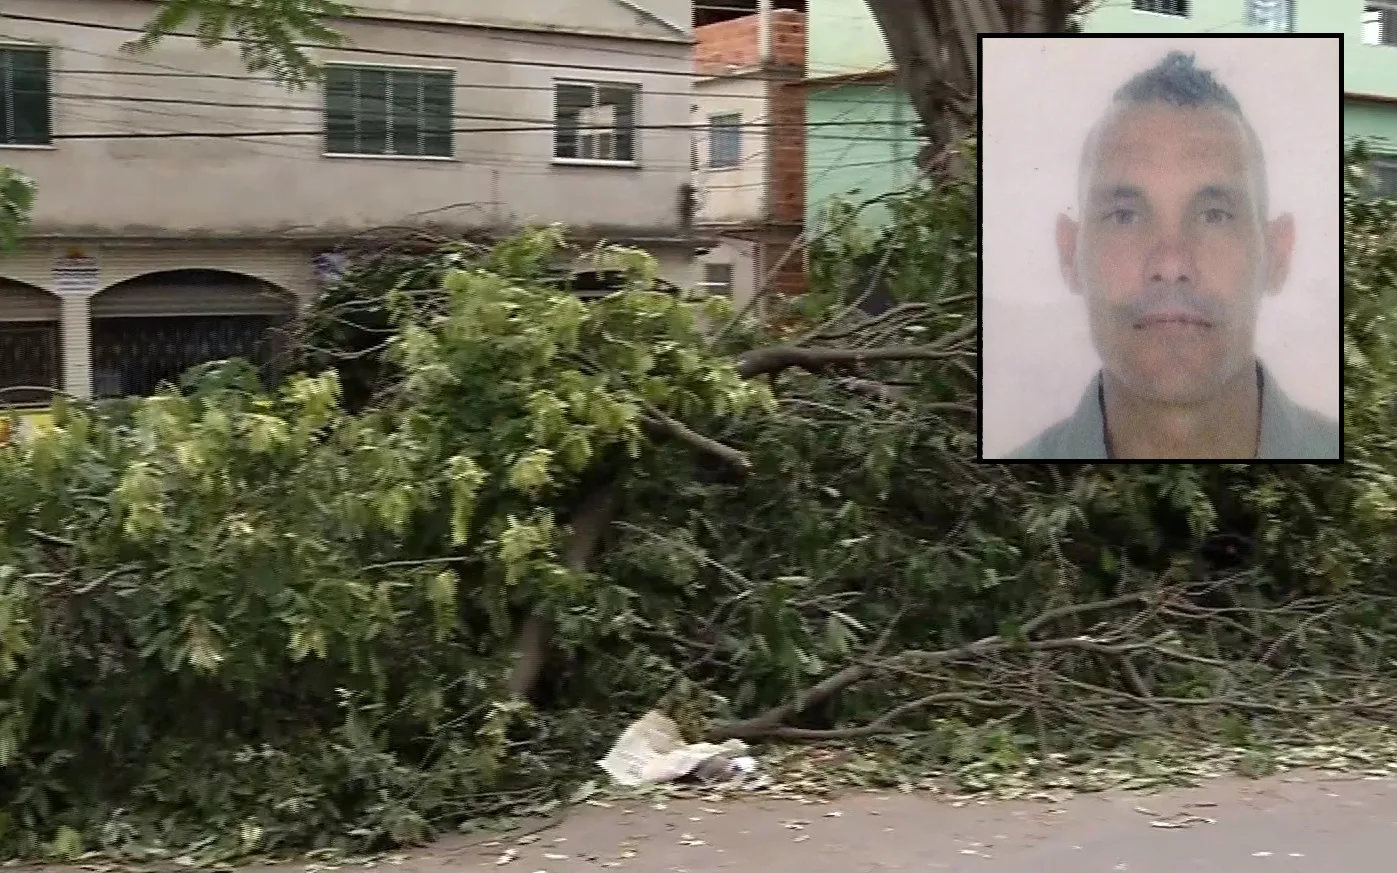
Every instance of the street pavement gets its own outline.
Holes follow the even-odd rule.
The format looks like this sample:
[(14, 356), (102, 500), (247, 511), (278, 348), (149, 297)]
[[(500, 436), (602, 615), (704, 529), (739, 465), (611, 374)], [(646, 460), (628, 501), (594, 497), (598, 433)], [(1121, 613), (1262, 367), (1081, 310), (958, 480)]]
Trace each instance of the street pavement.
[(1079, 796), (1060, 803), (972, 801), (957, 805), (935, 794), (858, 793), (819, 803), (759, 798), (715, 803), (695, 800), (626, 804), (580, 807), (555, 827), (519, 841), (449, 840), (410, 854), (398, 869), (406, 873), (572, 873), (613, 870), (643, 873), (716, 873), (721, 870), (766, 873), (873, 873), (877, 871), (949, 871), (953, 873), (1242, 873), (1391, 873), (1397, 869), (1397, 781), (1304, 771), (1260, 780), (1216, 779), (1198, 787), (1158, 794), (1112, 793)]

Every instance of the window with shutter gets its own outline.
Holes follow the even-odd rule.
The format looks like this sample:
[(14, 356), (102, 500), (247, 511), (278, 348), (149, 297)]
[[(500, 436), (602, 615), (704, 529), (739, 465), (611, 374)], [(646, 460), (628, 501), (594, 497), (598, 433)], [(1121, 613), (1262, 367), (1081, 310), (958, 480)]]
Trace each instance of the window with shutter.
[(1390, 46), (1397, 45), (1397, 2), (1378, 2), (1376, 0), (1364, 3), (1361, 21), (1364, 42), (1371, 45), (1383, 45)]
[(734, 281), (734, 268), (732, 264), (724, 263), (704, 263), (703, 268), (703, 289), (711, 294), (722, 295), (731, 295)]
[(1189, 0), (1132, 0), (1132, 10), (1182, 17), (1188, 17), (1190, 13)]
[(0, 145), (23, 146), (50, 145), (52, 141), (50, 79), (51, 75), (49, 50), (42, 48), (0, 46)]
[(448, 71), (341, 65), (329, 65), (325, 72), (325, 151), (333, 155), (388, 155), (406, 157), (449, 157), (453, 155), (454, 74)]
[(710, 116), (709, 121), (709, 169), (730, 169), (739, 167), (742, 162), (742, 122), (740, 113), (729, 113)]

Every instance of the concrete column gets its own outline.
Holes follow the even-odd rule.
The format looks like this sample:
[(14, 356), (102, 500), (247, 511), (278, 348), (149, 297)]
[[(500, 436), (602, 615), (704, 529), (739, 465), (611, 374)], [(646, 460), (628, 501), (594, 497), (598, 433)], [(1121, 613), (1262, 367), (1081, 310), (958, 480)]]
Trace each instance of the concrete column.
[(93, 393), (92, 369), (90, 297), (86, 295), (65, 295), (61, 301), (61, 328), (63, 352), (63, 387), (66, 392), (80, 398), (90, 398)]
[(61, 327), (63, 354), (63, 372), (64, 390), (73, 396), (86, 399), (93, 395), (90, 302), (101, 286), (99, 259), (73, 246), (63, 255), (56, 255), (53, 265), (52, 291), (61, 298)]
[(758, 62), (764, 69), (772, 62), (772, 4), (771, 0), (758, 0), (757, 6), (758, 24)]

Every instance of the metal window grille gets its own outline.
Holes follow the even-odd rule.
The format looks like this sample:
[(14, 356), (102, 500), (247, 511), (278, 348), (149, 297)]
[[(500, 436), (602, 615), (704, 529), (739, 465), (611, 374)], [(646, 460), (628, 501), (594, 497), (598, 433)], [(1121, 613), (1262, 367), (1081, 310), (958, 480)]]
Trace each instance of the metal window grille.
[(180, 316), (176, 317), (114, 317), (93, 319), (91, 333), (94, 394), (99, 398), (110, 398), (152, 395), (165, 383), (177, 385), (184, 373), (194, 366), (214, 361), (242, 358), (258, 366), (266, 380), (272, 381), (278, 372), (281, 359), (277, 319), (271, 316)]
[(1150, 12), (1158, 14), (1186, 17), (1190, 15), (1190, 0), (1132, 0), (1132, 10)]
[(330, 65), (325, 68), (325, 150), (335, 154), (394, 155), (416, 157), (449, 157), (453, 155), (453, 109), (454, 73), (447, 71)]
[(52, 392), (43, 389), (59, 389), (61, 384), (61, 347), (59, 322), (51, 321), (23, 321), (19, 322), (0, 322), (0, 408), (46, 405), (52, 402)]

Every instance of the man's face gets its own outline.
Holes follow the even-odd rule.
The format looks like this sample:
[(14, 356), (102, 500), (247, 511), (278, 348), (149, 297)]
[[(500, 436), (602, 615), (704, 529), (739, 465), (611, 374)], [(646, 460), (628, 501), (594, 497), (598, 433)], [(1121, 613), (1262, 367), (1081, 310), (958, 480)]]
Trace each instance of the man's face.
[(1293, 235), (1290, 215), (1265, 223), (1255, 155), (1242, 119), (1221, 107), (1180, 107), (1161, 102), (1117, 108), (1106, 118), (1084, 160), (1080, 222), (1060, 217), (1057, 230), (1060, 263), (1069, 286), (1086, 297), (1094, 342), (1108, 372), (1133, 394), (1159, 403), (1188, 404), (1204, 401), (1251, 364), (1256, 317), (1261, 297), (1284, 283)]

